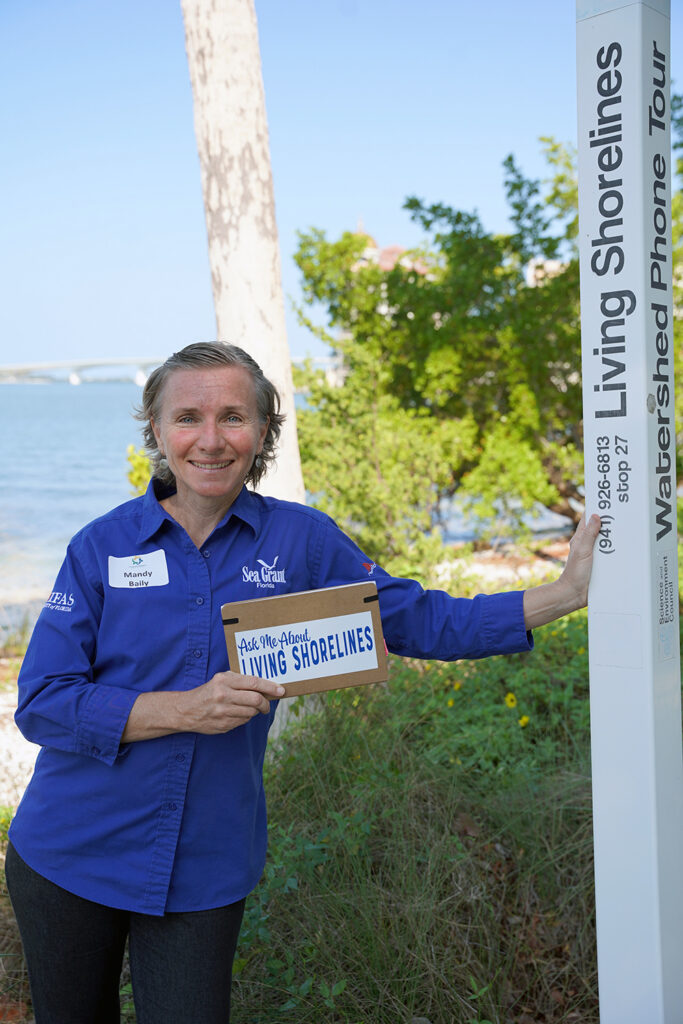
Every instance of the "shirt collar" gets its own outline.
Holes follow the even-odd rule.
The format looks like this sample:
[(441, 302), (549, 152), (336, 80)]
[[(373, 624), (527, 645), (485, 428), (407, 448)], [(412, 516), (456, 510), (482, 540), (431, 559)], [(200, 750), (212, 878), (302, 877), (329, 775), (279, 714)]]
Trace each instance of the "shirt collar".
[(251, 527), (255, 535), (258, 535), (261, 524), (261, 516), (260, 501), (258, 495), (248, 489), (244, 486), (223, 520), (219, 525), (224, 525), (232, 515), (236, 516)]
[[(161, 527), (164, 521), (173, 521), (171, 516), (163, 509), (160, 502), (174, 492), (174, 488), (164, 484), (156, 478), (152, 478), (143, 497), (143, 511), (138, 540), (142, 542), (151, 538)], [(218, 529), (225, 525), (232, 516), (236, 516), (248, 525), (257, 536), (261, 523), (259, 500), (256, 494), (248, 490), (245, 485), (224, 517), (216, 527)]]
[(150, 480), (142, 500), (143, 504), (143, 511), (138, 538), (140, 542), (148, 540), (158, 531), (165, 520), (170, 518), (159, 502), (171, 493), (173, 489), (163, 485), (160, 480), (153, 477)]

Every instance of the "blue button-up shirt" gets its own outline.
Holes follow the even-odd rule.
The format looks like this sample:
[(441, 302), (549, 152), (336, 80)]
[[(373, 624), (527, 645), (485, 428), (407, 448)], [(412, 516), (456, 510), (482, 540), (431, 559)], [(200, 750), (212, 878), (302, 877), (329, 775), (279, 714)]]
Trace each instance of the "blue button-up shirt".
[(20, 673), (17, 724), (28, 739), (41, 745), (34, 772), (11, 827), (10, 837), (20, 855), (36, 871), (71, 892), (106, 905), (150, 914), (214, 908), (239, 900), (252, 890), (262, 873), (266, 849), (266, 816), (262, 769), (268, 731), (276, 709), (220, 736), (185, 732), (124, 745), (120, 740), (133, 704), (141, 691), (191, 690), (229, 667), (220, 611), (222, 603), (375, 579), (388, 650), (403, 655), (451, 660), (530, 649), (531, 640), (524, 627), (521, 592), (465, 600), (421, 588), (415, 581), (393, 578), (373, 563), (327, 516), (310, 508), (256, 495), (244, 489), (200, 550), (161, 505), (152, 483), (145, 496), (128, 502), (88, 525), (73, 538), (52, 592), (38, 620)]

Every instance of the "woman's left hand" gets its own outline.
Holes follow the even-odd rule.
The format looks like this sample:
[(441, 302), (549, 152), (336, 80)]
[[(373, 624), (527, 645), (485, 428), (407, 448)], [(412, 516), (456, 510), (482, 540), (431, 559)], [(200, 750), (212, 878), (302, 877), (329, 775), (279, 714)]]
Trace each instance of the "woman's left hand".
[(559, 579), (551, 583), (527, 590), (524, 594), (524, 611), (525, 627), (529, 630), (545, 624), (587, 605), (588, 587), (592, 571), (594, 546), (601, 527), (600, 517), (594, 514), (586, 523), (585, 516), (581, 521), (570, 543), (570, 549), (566, 564)]
[(566, 587), (568, 591), (568, 600), (576, 602), (575, 608), (585, 607), (588, 599), (588, 588), (592, 571), (594, 548), (601, 526), (601, 521), (598, 515), (593, 514), (587, 522), (584, 516), (570, 542), (570, 549), (566, 564), (558, 582)]

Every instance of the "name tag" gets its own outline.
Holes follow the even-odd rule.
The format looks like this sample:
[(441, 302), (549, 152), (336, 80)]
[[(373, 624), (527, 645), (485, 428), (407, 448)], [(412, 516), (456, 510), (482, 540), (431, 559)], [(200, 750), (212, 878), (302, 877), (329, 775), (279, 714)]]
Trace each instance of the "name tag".
[(115, 588), (141, 588), (167, 585), (169, 581), (166, 557), (164, 550), (158, 550), (149, 553), (120, 557), (109, 556), (108, 563), (109, 585)]

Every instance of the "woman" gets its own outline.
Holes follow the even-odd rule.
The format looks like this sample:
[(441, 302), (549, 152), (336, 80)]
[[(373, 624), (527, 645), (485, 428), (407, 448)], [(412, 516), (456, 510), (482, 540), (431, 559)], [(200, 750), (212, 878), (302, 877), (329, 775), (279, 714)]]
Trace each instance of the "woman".
[[(282, 422), (277, 392), (245, 351), (215, 342), (188, 346), (152, 373), (145, 388), (141, 415), (154, 475), (146, 493), (89, 524), (74, 537), (52, 593), (36, 625), (20, 674), (17, 722), (26, 737), (42, 746), (33, 776), (11, 826), (6, 868), (9, 889), (25, 947), (37, 1024), (108, 1024), (119, 1020), (119, 975), (127, 936), (138, 1023), (225, 1022), (229, 1019), (231, 968), (246, 896), (258, 882), (266, 856), (266, 816), (261, 771), (268, 732), (283, 687), (272, 681), (230, 673), (219, 609), (224, 602), (350, 583), (367, 578), (369, 559), (325, 515), (306, 507), (259, 496), (244, 485), (257, 484), (273, 457)], [(525, 592), (458, 600), (390, 576), (373, 564), (387, 646), (397, 654), (450, 660), (531, 649), (529, 630), (585, 604), (598, 518), (577, 532), (560, 580)], [(259, 562), (278, 565), (277, 583), (266, 591), (259, 586)]]

